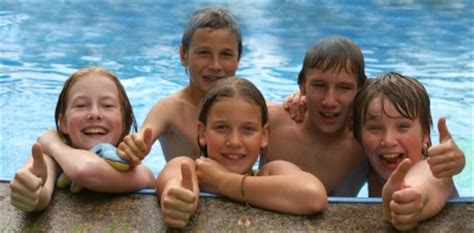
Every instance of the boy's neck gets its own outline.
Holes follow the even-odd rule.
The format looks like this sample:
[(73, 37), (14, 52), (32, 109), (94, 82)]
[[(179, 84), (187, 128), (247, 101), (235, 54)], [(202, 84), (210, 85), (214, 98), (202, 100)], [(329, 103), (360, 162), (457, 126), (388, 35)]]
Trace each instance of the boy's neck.
[(197, 107), (199, 104), (205, 93), (203, 92), (199, 89), (188, 85), (183, 90), (183, 98), (184, 100), (192, 105)]

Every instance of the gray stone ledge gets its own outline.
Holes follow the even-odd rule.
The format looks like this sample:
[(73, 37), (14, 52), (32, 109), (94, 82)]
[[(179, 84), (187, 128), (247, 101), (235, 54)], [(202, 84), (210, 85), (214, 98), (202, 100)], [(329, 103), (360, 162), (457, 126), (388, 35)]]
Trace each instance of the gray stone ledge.
[[(50, 205), (46, 210), (38, 213), (25, 213), (18, 210), (10, 204), (10, 193), (8, 183), (0, 183), (0, 232), (156, 232), (173, 230), (166, 228), (163, 224), (159, 206), (154, 195), (146, 194), (109, 194), (89, 192), (85, 190), (77, 194), (62, 190), (56, 190)], [(184, 231), (189, 232), (283, 232), (293, 231), (306, 232), (348, 231), (369, 232), (397, 232), (392, 226), (382, 219), (381, 203), (330, 203), (327, 210), (320, 214), (309, 216), (299, 216), (279, 213), (256, 208), (249, 208), (242, 204), (221, 198), (211, 197), (201, 197), (197, 211)], [(411, 232), (474, 232), (474, 203), (448, 203), (440, 214), (429, 220), (420, 224)]]

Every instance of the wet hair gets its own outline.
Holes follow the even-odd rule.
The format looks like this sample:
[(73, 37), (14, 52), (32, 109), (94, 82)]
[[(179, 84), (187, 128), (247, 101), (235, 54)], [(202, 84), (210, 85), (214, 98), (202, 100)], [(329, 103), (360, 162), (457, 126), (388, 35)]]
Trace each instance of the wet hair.
[[(390, 73), (383, 74), (373, 79), (369, 79), (364, 87), (359, 91), (354, 100), (353, 105), (353, 133), (356, 140), (360, 143), (362, 143), (362, 138), (361, 133), (362, 126), (366, 121), (368, 117), (368, 109), (370, 102), (374, 99), (380, 97), (382, 104), (382, 108), (386, 115), (384, 105), (383, 107), (384, 100), (389, 100), (395, 107), (398, 112), (404, 117), (412, 120), (419, 119), (423, 132), (430, 135), (430, 130), (432, 126), (432, 118), (430, 108), (430, 101), (428, 93), (422, 84), (415, 79), (409, 76), (404, 76), (395, 72), (388, 72)], [(432, 142), (428, 142), (428, 148)]]
[(188, 51), (191, 40), (196, 30), (203, 28), (210, 28), (211, 32), (218, 29), (229, 29), (236, 38), (238, 42), (238, 59), (240, 59), (242, 52), (242, 36), (239, 25), (237, 21), (227, 10), (220, 8), (205, 8), (195, 12), (190, 20), (187, 25), (184, 33), (182, 39), (181, 43), (185, 51)]
[(132, 126), (133, 128), (133, 132), (137, 132), (137, 124), (134, 115), (132, 107), (125, 90), (118, 78), (114, 74), (107, 70), (103, 68), (95, 67), (87, 67), (78, 70), (69, 77), (65, 82), (58, 98), (55, 111), (55, 119), (56, 129), (60, 137), (64, 139), (68, 145), (73, 146), (72, 142), (70, 138), (67, 134), (63, 134), (60, 129), (60, 121), (61, 117), (65, 117), (65, 113), (67, 108), (68, 100), (68, 95), (71, 88), (77, 80), (81, 78), (92, 74), (97, 75), (97, 78), (107, 77), (111, 79), (115, 84), (117, 88), (119, 100), (121, 108), (122, 119), (124, 124), (121, 136), (121, 140), (130, 133)]
[(305, 74), (311, 69), (316, 69), (324, 72), (334, 70), (339, 72), (344, 69), (347, 73), (356, 75), (357, 81), (359, 87), (363, 86), (367, 78), (365, 74), (365, 67), (364, 58), (362, 53), (358, 46), (345, 37), (339, 36), (334, 36), (332, 37), (325, 38), (317, 42), (311, 47), (307, 51), (304, 59), (303, 66), (298, 76), (298, 84), (300, 84), (306, 80)]
[[(243, 78), (233, 77), (222, 79), (219, 80), (209, 88), (202, 99), (200, 103), (198, 117), (198, 121), (205, 125), (207, 124), (207, 119), (210, 111), (213, 105), (218, 102), (224, 99), (233, 98), (239, 97), (246, 101), (259, 107), (261, 115), (262, 128), (268, 123), (268, 111), (267, 107), (266, 102), (263, 95), (253, 83), (248, 80)], [(198, 144), (201, 150), (201, 153), (207, 157), (207, 146), (204, 146), (199, 143), (199, 137), (198, 140)]]

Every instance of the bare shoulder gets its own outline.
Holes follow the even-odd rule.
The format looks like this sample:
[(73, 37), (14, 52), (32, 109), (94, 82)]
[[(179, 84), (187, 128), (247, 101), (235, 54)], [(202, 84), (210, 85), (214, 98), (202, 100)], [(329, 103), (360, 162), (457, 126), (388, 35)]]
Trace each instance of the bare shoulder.
[(280, 125), (286, 123), (284, 122), (289, 122), (292, 120), (291, 119), (288, 112), (284, 109), (282, 104), (271, 103), (271, 104), (266, 105), (268, 106), (269, 118), (272, 125)]
[(172, 124), (173, 121), (183, 114), (183, 109), (185, 108), (184, 103), (180, 98), (180, 91), (175, 93), (161, 99), (154, 105), (148, 114), (144, 122), (143, 126), (150, 126), (156, 130), (160, 129), (164, 129), (167, 125)]
[(185, 103), (182, 98), (180, 92), (182, 91), (177, 91), (179, 92), (174, 93), (159, 100), (153, 107), (151, 112), (155, 113), (156, 114), (165, 115), (176, 116), (176, 113), (181, 112), (184, 107), (185, 109)]
[(294, 173), (298, 173), (302, 171), (298, 166), (290, 162), (282, 160), (275, 160), (265, 164), (259, 171), (257, 175), (263, 176), (274, 175), (289, 174)]

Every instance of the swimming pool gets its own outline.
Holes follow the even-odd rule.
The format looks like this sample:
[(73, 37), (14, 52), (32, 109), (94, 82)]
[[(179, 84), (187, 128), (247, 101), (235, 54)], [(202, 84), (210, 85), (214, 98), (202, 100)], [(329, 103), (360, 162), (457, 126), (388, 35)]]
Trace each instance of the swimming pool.
[[(60, 90), (65, 79), (78, 68), (89, 65), (103, 66), (118, 74), (128, 93), (140, 126), (151, 107), (157, 100), (174, 92), (187, 83), (188, 79), (179, 61), (178, 46), (187, 20), (195, 9), (212, 6), (219, 6), (230, 10), (240, 22), (243, 34), (243, 54), (237, 74), (253, 81), (269, 101), (282, 101), (285, 96), (297, 89), (296, 80), (306, 49), (318, 39), (329, 35), (338, 34), (348, 37), (360, 46), (365, 57), (367, 75), (372, 76), (393, 70), (416, 77), (426, 86), (431, 96), (433, 117), (436, 121), (441, 114), (447, 116), (448, 127), (467, 157), (466, 169), (454, 179), (461, 196), (473, 196), (474, 92), (473, 82), (474, 74), (474, 30), (473, 23), (474, 7), (471, 1), (412, 3), (408, 1), (374, 1), (338, 1), (329, 3), (309, 1), (258, 1), (254, 2), (228, 1), (224, 3), (174, 2), (149, 2), (109, 1), (89, 3), (55, 1), (43, 2), (17, 1), (3, 1), (0, 11), (1, 65), (0, 79), (1, 87), (1, 131), (0, 178), (9, 180), (30, 154), (31, 146), (39, 133), (54, 125), (54, 107)], [(157, 175), (164, 163), (159, 143), (156, 143), (151, 154), (145, 161)], [(434, 143), (439, 139), (436, 127), (432, 134)]]

